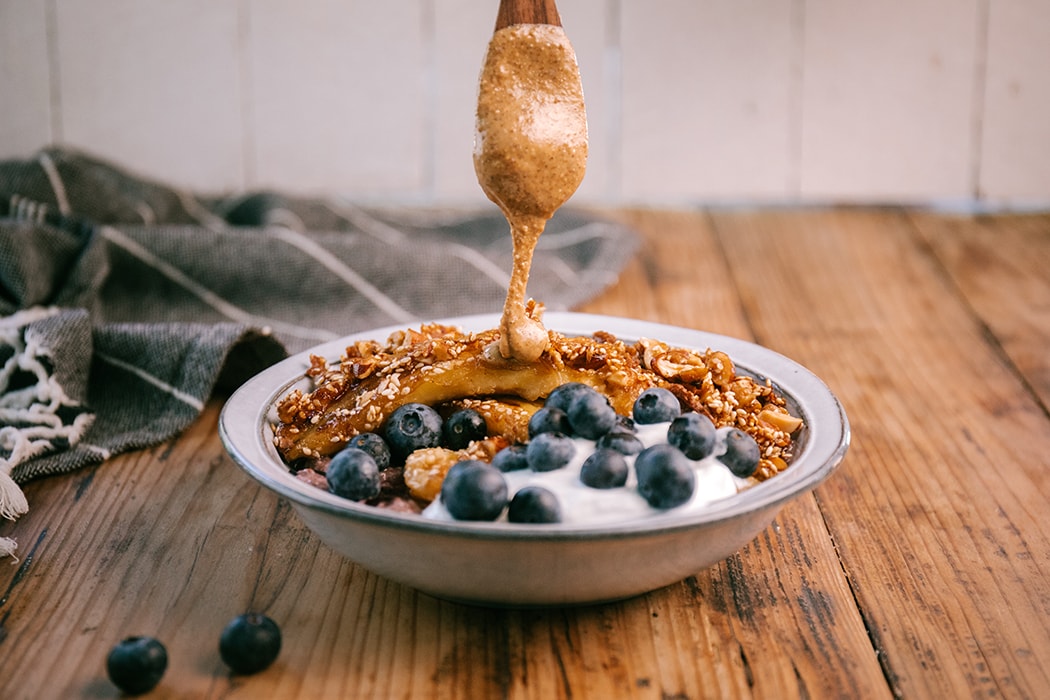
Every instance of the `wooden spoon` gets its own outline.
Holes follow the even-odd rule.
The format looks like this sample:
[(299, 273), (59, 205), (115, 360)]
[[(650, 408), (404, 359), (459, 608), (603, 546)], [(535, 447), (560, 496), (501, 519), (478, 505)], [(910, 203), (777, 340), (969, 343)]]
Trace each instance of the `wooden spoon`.
[(516, 24), (547, 24), (557, 26), (562, 26), (559, 14), (554, 0), (501, 0), (497, 16), (495, 29), (497, 30)]

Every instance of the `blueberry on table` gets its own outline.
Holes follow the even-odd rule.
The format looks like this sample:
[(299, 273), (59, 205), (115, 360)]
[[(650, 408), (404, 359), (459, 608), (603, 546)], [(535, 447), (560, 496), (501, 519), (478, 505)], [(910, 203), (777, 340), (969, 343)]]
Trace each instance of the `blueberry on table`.
[(644, 445), (635, 433), (618, 427), (600, 437), (596, 443), (596, 448), (608, 448), (616, 451), (624, 455), (634, 455), (642, 451)]
[(717, 459), (729, 468), (734, 475), (743, 478), (750, 477), (756, 471), (760, 457), (760, 449), (757, 443), (751, 435), (737, 428), (732, 428), (725, 433), (725, 452)]
[(645, 449), (636, 457), (635, 466), (638, 483), (638, 491), (653, 508), (668, 509), (682, 505), (691, 499), (695, 488), (695, 475), (690, 461), (678, 448), (667, 444), (658, 444)]
[(390, 461), (391, 457), (390, 450), (386, 442), (378, 433), (366, 432), (357, 435), (350, 440), (347, 446), (361, 449), (370, 454), (374, 459), (380, 472), (390, 466)]
[(491, 462), (492, 466), (503, 472), (507, 472), (521, 470), (528, 468), (527, 453), (527, 449), (525, 445), (518, 444), (509, 446), (496, 453)]
[(129, 695), (138, 695), (148, 692), (158, 685), (166, 669), (168, 660), (166, 649), (159, 640), (148, 636), (133, 636), (124, 639), (114, 646), (107, 658), (106, 665), (108, 677), (121, 691)]
[(452, 466), (447, 473), (441, 487), (441, 500), (448, 511), (456, 520), (492, 521), (499, 517), (507, 503), (509, 496), (507, 484), (499, 470), (479, 460), (463, 460)]
[(545, 400), (544, 406), (558, 409), (567, 412), (569, 406), (574, 397), (585, 392), (593, 391), (592, 387), (579, 382), (569, 382), (559, 386), (552, 391)]
[(625, 485), (629, 472), (629, 468), (623, 454), (616, 450), (609, 448), (598, 448), (595, 452), (588, 456), (581, 467), (580, 476), (580, 481), (591, 488), (602, 489), (614, 488)]
[(440, 446), (442, 434), (442, 420), (438, 412), (429, 406), (419, 403), (407, 403), (398, 408), (389, 416), (384, 429), (384, 435), (393, 455), (401, 460), (418, 449)]
[(567, 411), (569, 421), (573, 434), (589, 439), (595, 440), (611, 430), (618, 424), (618, 416), (605, 396), (594, 390), (579, 392), (572, 400)]
[(238, 616), (228, 623), (221, 633), (219, 645), (220, 656), (226, 665), (237, 674), (248, 675), (258, 672), (270, 666), (279, 654), (282, 642), (280, 628), (271, 618), (259, 613), (247, 613)]
[(708, 456), (712, 452), (716, 439), (716, 428), (712, 422), (707, 416), (694, 412), (687, 412), (674, 419), (668, 429), (667, 439), (669, 443), (683, 452), (689, 459), (698, 460)]
[(374, 458), (365, 450), (348, 446), (332, 457), (325, 473), (329, 491), (344, 498), (357, 501), (373, 498), (379, 494), (381, 488), (380, 471)]
[(544, 406), (535, 412), (528, 421), (528, 434), (531, 439), (538, 434), (552, 432), (566, 434), (571, 432), (567, 414), (561, 409), (548, 406)]
[(562, 520), (560, 503), (554, 493), (547, 489), (539, 486), (526, 486), (519, 490), (510, 501), (508, 508), (508, 521), (518, 523), (556, 523)]
[(526, 447), (526, 458), (529, 466), (533, 471), (542, 472), (551, 471), (562, 468), (568, 464), (576, 453), (576, 447), (571, 438), (559, 433), (541, 433), (531, 440)]
[(681, 415), (681, 406), (676, 396), (669, 390), (659, 387), (655, 387), (646, 390), (640, 394), (633, 404), (632, 413), (635, 422), (639, 424), (651, 424), (668, 422)]
[(484, 439), (487, 435), (488, 431), (486, 419), (477, 411), (472, 409), (462, 409), (455, 412), (445, 421), (442, 429), (443, 443), (448, 449), (457, 450), (464, 449), (472, 442)]

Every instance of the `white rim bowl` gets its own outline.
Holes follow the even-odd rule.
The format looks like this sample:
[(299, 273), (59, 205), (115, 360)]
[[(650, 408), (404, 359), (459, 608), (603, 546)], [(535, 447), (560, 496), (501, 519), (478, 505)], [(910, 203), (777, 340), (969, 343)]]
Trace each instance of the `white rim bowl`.
[[(275, 404), (294, 387), (310, 387), (304, 376), (311, 353), (337, 361), (347, 345), (358, 339), (384, 340), (402, 325), (356, 333), (289, 357), (248, 380), (227, 401), (220, 415), (219, 434), (229, 454), (253, 479), (291, 502), (304, 522), (332, 548), (374, 572), (440, 597), (479, 604), (527, 606), (593, 603), (624, 598), (674, 583), (734, 553), (767, 527), (784, 503), (813, 489), (837, 468), (849, 447), (850, 425), (839, 401), (819, 378), (797, 363), (767, 348), (731, 337), (630, 319), (566, 312), (548, 312), (543, 319), (547, 327), (570, 336), (606, 331), (629, 343), (646, 336), (675, 346), (726, 351), (738, 370), (770, 380), (788, 402), (791, 413), (803, 419), (791, 465), (785, 472), (698, 512), (669, 512), (617, 525), (590, 526), (583, 524), (537, 525), (438, 521), (349, 501), (298, 480), (283, 463), (271, 440)], [(488, 314), (438, 320), (470, 332), (496, 327), (499, 317)]]

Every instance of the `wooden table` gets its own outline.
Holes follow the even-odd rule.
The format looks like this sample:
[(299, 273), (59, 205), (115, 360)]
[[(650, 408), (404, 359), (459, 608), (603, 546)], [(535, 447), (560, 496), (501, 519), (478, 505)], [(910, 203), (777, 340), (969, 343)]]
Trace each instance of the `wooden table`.
[[(0, 531), (21, 541), (21, 562), (0, 564), (0, 699), (116, 697), (102, 669), (110, 645), (128, 634), (154, 634), (167, 645), (171, 662), (156, 698), (609, 697), (674, 698), (1040, 698), (1050, 689), (1050, 215), (958, 217), (889, 208), (791, 211), (615, 212), (642, 232), (646, 243), (620, 280), (583, 310), (665, 322), (751, 339), (788, 355), (822, 376), (843, 402), (853, 425), (853, 444), (840, 470), (813, 493), (786, 506), (770, 527), (738, 554), (663, 590), (620, 603), (579, 609), (491, 610), (443, 602), (390, 582), (332, 554), (301, 524), (288, 505), (255, 484), (224, 454), (215, 430), (221, 402), (214, 399), (194, 426), (169, 444), (115, 458), (101, 467), (28, 485), (31, 513)], [(277, 664), (257, 676), (231, 678), (217, 656), (217, 634), (227, 620), (246, 609), (264, 610), (282, 625), (285, 643)]]

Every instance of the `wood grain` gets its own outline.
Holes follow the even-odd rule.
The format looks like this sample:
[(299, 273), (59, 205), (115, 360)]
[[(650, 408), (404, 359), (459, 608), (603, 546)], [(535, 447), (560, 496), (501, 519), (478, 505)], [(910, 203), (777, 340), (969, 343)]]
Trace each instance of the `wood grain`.
[[(958, 697), (978, 694), (1027, 695), (1050, 682), (1046, 666), (1026, 651), (1050, 646), (1045, 610), (1050, 542), (1042, 518), (1050, 493), (1044, 474), (1050, 443), (1046, 414), (984, 331), (986, 322), (974, 313), (906, 217), (877, 211), (717, 216), (717, 227), (733, 260), (761, 246), (777, 255), (772, 268), (795, 279), (765, 280), (763, 286), (741, 275), (743, 297), (759, 340), (785, 352), (823, 376), (842, 399), (854, 425), (854, 442), (846, 467), (816, 493), (892, 689), (908, 697)], [(1010, 301), (1001, 295), (984, 310), (994, 314)], [(1045, 250), (1050, 240), (1044, 235), (1034, 248)], [(1006, 218), (1005, 228), (1022, 222)]]
[(500, 0), (496, 21), (495, 28), (497, 30), (516, 24), (547, 24), (561, 27), (561, 19), (554, 0)]
[(1050, 250), (1047, 245), (1050, 234), (1050, 221), (1046, 215), (1020, 215), (1009, 217), (971, 217), (913, 214), (911, 218), (930, 246), (966, 303), (970, 305), (980, 324), (1030, 386), (1043, 406), (1050, 406), (1050, 309)]
[[(288, 504), (256, 485), (227, 458), (215, 433), (220, 397), (184, 434), (167, 444), (115, 458), (100, 467), (27, 485), (32, 511), (16, 523), (0, 523), (0, 535), (19, 539), (21, 562), (0, 564), (0, 698), (118, 698), (103, 672), (109, 646), (128, 634), (156, 634), (168, 647), (171, 666), (152, 698), (506, 697), (819, 698), (1037, 697), (1050, 685), (1048, 620), (1050, 529), (1045, 520), (1050, 424), (1044, 383), (1046, 325), (1050, 216), (961, 218), (883, 208), (879, 210), (613, 212), (639, 230), (645, 244), (618, 282), (584, 310), (662, 321), (753, 339), (799, 360), (822, 377), (844, 402), (854, 429), (854, 442), (841, 469), (814, 493), (788, 504), (760, 536), (726, 561), (664, 589), (613, 605), (547, 610), (481, 609), (440, 601), (381, 578), (330, 552), (303, 526)], [(277, 664), (254, 677), (229, 677), (217, 655), (217, 635), (226, 620), (247, 609), (262, 610), (281, 623), (285, 643)]]

